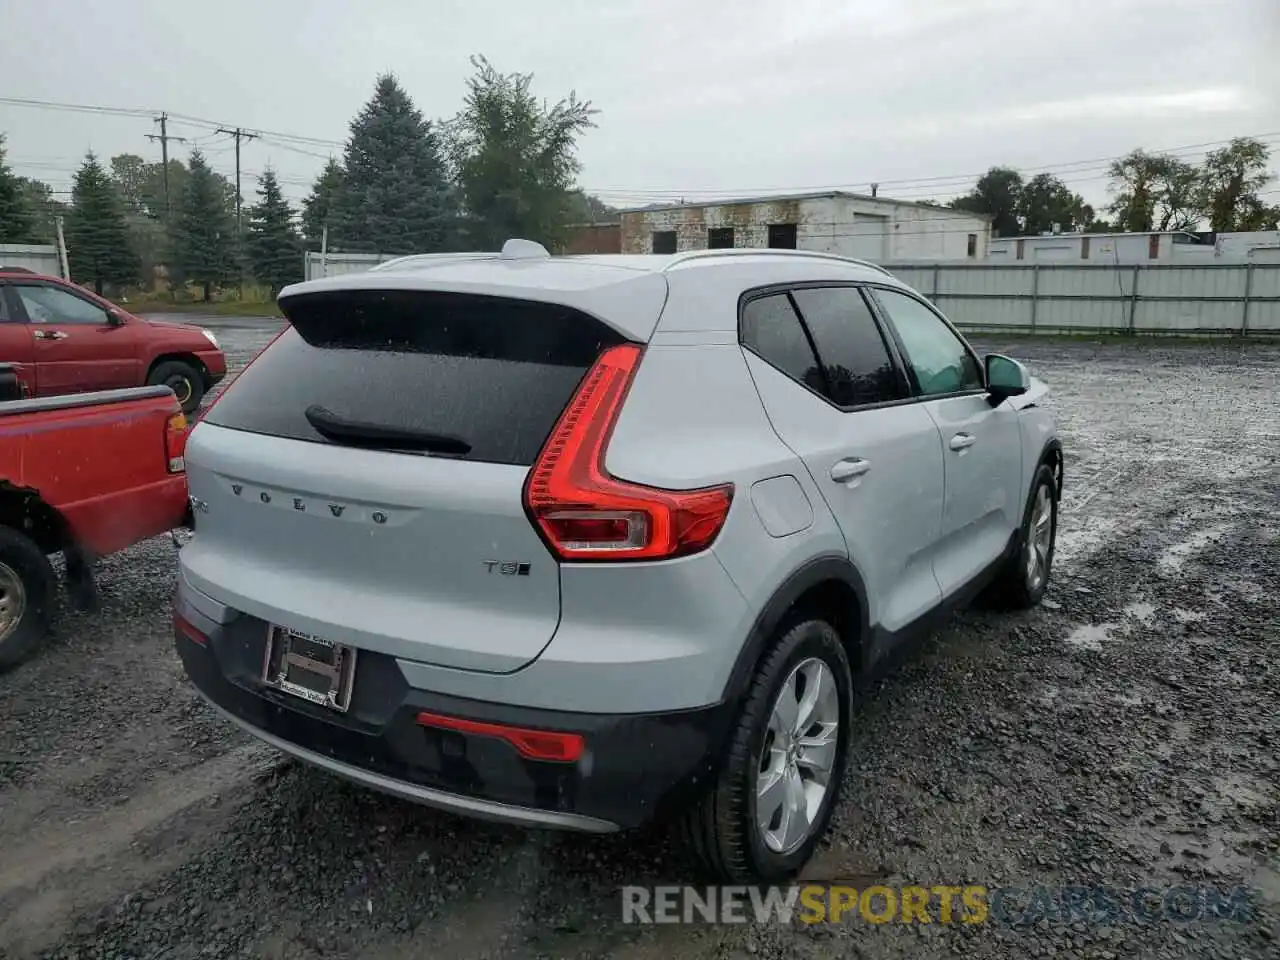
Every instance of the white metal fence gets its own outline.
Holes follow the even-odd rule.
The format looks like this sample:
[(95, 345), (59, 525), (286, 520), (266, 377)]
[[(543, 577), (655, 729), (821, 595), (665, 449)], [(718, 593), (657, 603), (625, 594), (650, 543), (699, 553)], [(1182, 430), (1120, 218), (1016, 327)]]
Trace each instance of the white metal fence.
[(304, 279), (310, 280), (328, 276), (335, 276), (368, 270), (379, 263), (394, 259), (395, 255), (330, 252), (325, 253), (307, 252), (305, 256), (304, 269)]
[(957, 326), (977, 330), (1055, 333), (1108, 332), (1179, 335), (1195, 334), (1280, 336), (1280, 263), (1138, 265), (1134, 266), (1034, 264), (958, 264), (919, 263), (885, 264), (886, 269), (933, 301)]
[(52, 276), (62, 276), (63, 273), (58, 248), (54, 245), (10, 244), (0, 244), (0, 267), (19, 267), (28, 269), (40, 274)]
[[(1178, 335), (1229, 335), (1280, 336), (1280, 263), (1123, 265), (1063, 264), (923, 263), (885, 263), (885, 268), (933, 301), (959, 327), (975, 330), (1051, 333), (1106, 332)], [(360, 272), (393, 258), (392, 254), (306, 253), (306, 279)]]

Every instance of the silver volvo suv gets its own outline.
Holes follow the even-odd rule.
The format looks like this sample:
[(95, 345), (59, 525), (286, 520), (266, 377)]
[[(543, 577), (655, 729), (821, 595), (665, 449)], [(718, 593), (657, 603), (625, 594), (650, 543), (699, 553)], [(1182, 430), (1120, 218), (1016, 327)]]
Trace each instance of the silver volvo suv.
[(181, 551), (174, 637), (188, 676), (214, 709), (272, 746), (358, 783), (456, 813), (534, 826), (610, 833), (662, 817), (677, 821), (707, 872), (728, 882), (781, 881), (803, 866), (827, 827), (845, 774), (855, 694), (892, 651), (980, 593), (1017, 609), (1039, 603), (1050, 575), (1062, 478), (1062, 449), (1040, 385), (1015, 359), (977, 356), (952, 325), (923, 298), (877, 266), (829, 255), (779, 250), (700, 251), (666, 256), (551, 256), (539, 245), (515, 239), (501, 253), (406, 257), (363, 273), (291, 285), (278, 298), (289, 324), (212, 405), (192, 432), (185, 454), (196, 534)]

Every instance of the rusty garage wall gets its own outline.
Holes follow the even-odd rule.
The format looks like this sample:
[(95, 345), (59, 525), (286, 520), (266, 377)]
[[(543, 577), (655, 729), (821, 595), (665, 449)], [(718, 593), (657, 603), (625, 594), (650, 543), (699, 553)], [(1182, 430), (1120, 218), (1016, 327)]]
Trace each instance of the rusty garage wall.
[(567, 254), (616, 254), (621, 252), (621, 227), (619, 223), (596, 223), (594, 224), (575, 224), (570, 227), (570, 234), (562, 250), (556, 252)]

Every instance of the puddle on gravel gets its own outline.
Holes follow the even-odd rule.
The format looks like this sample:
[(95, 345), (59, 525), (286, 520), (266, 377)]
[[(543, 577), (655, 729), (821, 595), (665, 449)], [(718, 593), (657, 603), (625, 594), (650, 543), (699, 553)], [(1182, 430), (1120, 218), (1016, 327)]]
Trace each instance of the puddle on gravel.
[[(1065, 640), (1067, 645), (1082, 649), (1097, 651), (1102, 650), (1103, 644), (1113, 640), (1115, 631), (1120, 630), (1121, 624), (1116, 622), (1106, 622), (1097, 624), (1085, 624), (1075, 627)], [(1135, 601), (1126, 605), (1122, 611), (1122, 618), (1133, 618), (1145, 624), (1151, 623), (1155, 616), (1157, 607), (1148, 601)]]
[(1232, 524), (1218, 523), (1197, 530), (1182, 540), (1166, 548), (1156, 560), (1156, 567), (1159, 572), (1168, 575), (1175, 575), (1181, 572), (1188, 560), (1204, 550), (1211, 544), (1227, 534), (1232, 528)]

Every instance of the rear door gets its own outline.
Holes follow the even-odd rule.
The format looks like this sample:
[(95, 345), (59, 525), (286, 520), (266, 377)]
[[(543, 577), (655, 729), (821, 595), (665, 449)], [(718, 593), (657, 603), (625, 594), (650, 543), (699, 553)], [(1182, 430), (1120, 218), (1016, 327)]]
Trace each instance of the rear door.
[(802, 458), (843, 532), (851, 555), (867, 586), (874, 622), (894, 633), (935, 607), (941, 595), (932, 571), (930, 551), (938, 536), (943, 493), (941, 454), (937, 426), (919, 404), (911, 402), (907, 384), (860, 289), (855, 286), (825, 286), (773, 292), (749, 301), (742, 312), (742, 337), (749, 364), (769, 416), (781, 439)]
[(16, 281), (11, 284), (28, 324), (41, 395), (54, 395), (137, 386), (143, 382), (137, 356), (137, 332), (134, 324), (111, 325), (105, 306), (54, 283)]
[(993, 408), (986, 393), (983, 370), (977, 356), (943, 318), (924, 301), (903, 291), (876, 287), (874, 295), (886, 313), (908, 367), (913, 388), (936, 423), (942, 440), (946, 491), (941, 534), (935, 557), (935, 572), (945, 595), (969, 583), (1002, 554), (1021, 519), (1024, 496), (1021, 487), (1021, 444), (1017, 413), (1007, 401)]
[[(280, 301), (290, 327), (236, 379), (193, 431), (185, 453), (191, 494), (206, 506), (198, 515), (195, 537), (182, 553), (183, 570), (192, 586), (258, 618), (341, 642), (421, 662), (489, 672), (512, 672), (537, 657), (554, 634), (560, 615), (559, 568), (524, 512), (522, 491), (530, 467), (584, 374), (602, 349), (624, 341), (611, 327), (569, 307), (495, 297), (425, 291), (347, 290), (294, 296)], [(440, 438), (435, 450), (417, 448), (396, 436)]]
[(27, 395), (34, 396), (36, 392), (35, 369), (32, 362), (32, 341), (25, 324), (21, 320), (19, 307), (13, 304), (13, 294), (5, 281), (0, 281), (0, 364), (11, 364)]

